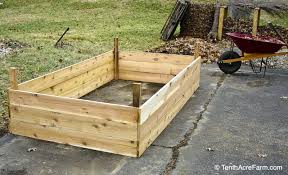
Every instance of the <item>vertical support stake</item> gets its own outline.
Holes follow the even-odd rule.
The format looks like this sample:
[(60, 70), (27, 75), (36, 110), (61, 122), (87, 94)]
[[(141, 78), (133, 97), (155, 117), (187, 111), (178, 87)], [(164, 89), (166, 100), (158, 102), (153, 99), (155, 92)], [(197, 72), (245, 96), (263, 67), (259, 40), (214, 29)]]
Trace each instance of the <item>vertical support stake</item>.
[(218, 29), (217, 38), (218, 40), (222, 40), (223, 34), (224, 19), (227, 14), (227, 6), (221, 6), (220, 8), (218, 25)]
[(10, 84), (10, 88), (16, 90), (18, 89), (17, 78), (17, 68), (13, 67), (11, 67), (9, 71)]
[(119, 79), (119, 40), (118, 38), (114, 38), (114, 48), (113, 52), (114, 60), (114, 79), (117, 80)]
[(201, 43), (197, 42), (195, 44), (194, 59), (196, 60), (200, 55), (200, 44)]
[(259, 23), (260, 19), (260, 15), (261, 9), (260, 8), (256, 8), (254, 9), (253, 20), (253, 25), (252, 36), (256, 36), (257, 34)]
[(142, 90), (141, 85), (141, 83), (133, 83), (133, 106), (136, 107), (140, 107), (141, 103), (141, 90), (142, 92), (141, 88)]

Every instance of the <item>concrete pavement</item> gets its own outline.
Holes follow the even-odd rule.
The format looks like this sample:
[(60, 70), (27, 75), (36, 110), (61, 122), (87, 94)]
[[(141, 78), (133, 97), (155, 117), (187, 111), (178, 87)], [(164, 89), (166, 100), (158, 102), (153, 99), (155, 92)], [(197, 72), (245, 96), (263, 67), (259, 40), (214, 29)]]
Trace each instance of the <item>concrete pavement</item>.
[[(200, 88), (188, 102), (171, 123), (144, 154), (141, 158), (133, 158), (69, 146), (46, 142), (8, 134), (0, 139), (0, 174), (30, 174), (34, 175), (44, 174), (75, 175), (81, 174), (85, 175), (106, 174), (171, 174), (288, 174), (288, 98), (288, 74), (287, 70), (274, 71), (269, 70), (265, 78), (255, 74), (245, 67), (238, 73), (234, 75), (225, 75), (219, 71), (216, 64), (202, 67)], [(283, 166), (281, 171), (233, 171), (223, 170), (224, 165), (274, 165)], [(27, 152), (28, 148), (37, 148), (36, 152)]]

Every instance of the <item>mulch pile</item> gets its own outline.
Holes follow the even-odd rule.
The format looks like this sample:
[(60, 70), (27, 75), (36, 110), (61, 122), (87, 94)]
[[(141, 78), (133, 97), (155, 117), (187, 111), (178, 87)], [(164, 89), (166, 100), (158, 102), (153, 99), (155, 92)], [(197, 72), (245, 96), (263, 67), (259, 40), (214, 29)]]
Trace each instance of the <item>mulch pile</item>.
[(202, 62), (205, 63), (209, 63), (216, 62), (222, 52), (223, 48), (229, 48), (229, 42), (225, 41), (224, 41), (217, 43), (210, 43), (206, 41), (203, 39), (188, 37), (184, 37), (186, 38), (177, 38), (176, 40), (172, 40), (162, 44), (162, 45), (156, 48), (147, 51), (150, 52), (163, 53), (172, 54), (193, 55), (194, 55), (196, 42), (199, 42), (200, 46), (200, 54), (202, 58)]
[[(191, 3), (189, 7), (180, 24), (180, 38), (175, 39), (162, 44), (161, 46), (148, 50), (148, 52), (165, 53), (170, 54), (174, 54), (193, 55), (195, 48), (195, 43), (198, 42), (200, 43), (201, 52), (200, 54), (204, 63), (211, 63), (216, 62), (219, 57), (224, 49), (230, 48), (230, 41), (226, 40), (228, 37), (224, 35), (224, 40), (216, 43), (212, 43), (207, 41), (207, 36), (212, 28), (214, 16), (215, 8), (215, 4), (195, 4)], [(227, 17), (224, 21), (224, 26), (223, 33), (233, 32), (246, 33), (252, 34), (252, 28), (253, 24), (252, 19), (250, 20), (243, 19), (237, 20)], [(274, 37), (280, 39), (275, 33), (269, 26), (260, 26), (258, 29), (258, 35)], [(283, 68), (286, 64), (288, 67), (288, 63), (284, 61), (280, 58), (281, 59), (272, 59), (269, 67), (278, 67)], [(288, 29), (280, 26), (275, 25), (275, 27), (284, 37), (288, 42)], [(256, 63), (259, 61), (257, 59)]]
[(206, 39), (208, 34), (210, 31), (213, 24), (214, 15), (215, 11), (215, 5), (213, 4), (199, 4), (191, 3), (193, 4), (189, 4), (188, 9), (184, 15), (180, 24), (180, 36), (190, 36), (196, 38), (201, 38)]
[[(252, 28), (253, 24), (252, 20), (241, 20), (243, 19), (237, 20), (233, 20), (233, 19), (229, 17), (225, 19), (224, 23), (224, 27), (223, 29), (224, 33), (231, 32), (235, 32), (251, 34), (252, 32)], [(259, 26), (258, 31), (258, 35), (265, 36), (269, 36), (275, 38), (280, 39), (277, 35), (270, 27), (266, 25), (267, 26)], [(281, 26), (275, 25), (275, 29), (279, 31), (282, 36), (288, 41), (288, 29)], [(226, 37), (227, 39), (227, 36), (223, 36)]]

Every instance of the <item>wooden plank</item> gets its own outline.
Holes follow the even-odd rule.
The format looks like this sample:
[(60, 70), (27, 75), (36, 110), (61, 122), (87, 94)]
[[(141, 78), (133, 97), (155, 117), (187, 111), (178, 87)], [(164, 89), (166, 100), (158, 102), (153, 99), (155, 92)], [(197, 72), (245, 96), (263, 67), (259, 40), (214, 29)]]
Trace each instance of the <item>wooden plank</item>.
[(118, 154), (130, 156), (135, 157), (137, 156), (137, 150), (133, 142), (130, 147), (116, 140), (99, 138), (92, 134), (82, 133), (82, 132), (63, 129), (61, 128), (52, 127), (44, 125), (36, 125), (14, 120), (12, 120), (10, 124), (10, 131), (14, 134), (25, 136), (37, 139), (55, 142), (65, 144), (86, 148)]
[(86, 83), (84, 83), (80, 89), (76, 89), (76, 90), (64, 95), (65, 96), (74, 98), (78, 98), (83, 96), (107, 83), (114, 79), (114, 74), (111, 70), (111, 72), (108, 72), (108, 74), (103, 74), (102, 76), (96, 77), (90, 81)]
[(167, 40), (171, 38), (175, 31), (177, 27), (184, 15), (186, 11), (188, 6), (189, 6), (189, 2), (188, 1), (178, 0), (177, 1), (173, 9), (173, 10), (165, 23), (165, 24), (161, 31), (161, 39), (163, 40)]
[(187, 64), (178, 64), (155, 62), (148, 62), (132, 61), (128, 61), (120, 60), (119, 64), (119, 68), (122, 72), (122, 70), (127, 71), (140, 72), (153, 73), (160, 74), (175, 75), (177, 74), (187, 66)]
[(166, 83), (174, 77), (173, 75), (150, 73), (142, 72), (138, 72), (130, 71), (120, 70), (119, 73), (119, 79), (124, 80), (140, 81), (142, 82), (159, 83), (164, 84)]
[(26, 91), (39, 92), (44, 90), (55, 85), (68, 80), (74, 77), (86, 72), (90, 70), (108, 63), (112, 61), (113, 61), (113, 55), (111, 51), (110, 51), (103, 54), (81, 62), (64, 68), (45, 75), (39, 77), (29, 81), (19, 84), (19, 89), (22, 90)]
[(227, 10), (227, 6), (224, 6), (220, 7), (219, 21), (218, 24), (218, 33), (217, 38), (218, 40), (222, 40), (223, 34), (223, 30), (224, 22), (225, 14)]
[(113, 138), (120, 139), (129, 142), (133, 141), (137, 141), (137, 125), (129, 125), (113, 121), (109, 121), (105, 119), (100, 119), (93, 116), (83, 114), (79, 114), (71, 113), (67, 111), (59, 111), (43, 108), (39, 108), (30, 106), (20, 105), (11, 105), (11, 115), (10, 120), (15, 120), (32, 124), (43, 125), (60, 128), (82, 132), (87, 133), (93, 134), (96, 136), (104, 137), (108, 139)]
[[(181, 94), (188, 92), (194, 89), (195, 91), (199, 85), (199, 78), (196, 78), (200, 76), (200, 71), (196, 69), (194, 70), (196, 71), (191, 72), (190, 76), (186, 77), (183, 80), (172, 92), (171, 90), (167, 96), (167, 100), (158, 107), (158, 109), (153, 113), (150, 116), (145, 122), (144, 123), (146, 126), (146, 121), (150, 120), (152, 118), (152, 119), (155, 123), (157, 118), (158, 121), (158, 117), (155, 118), (151, 117), (151, 116), (155, 116), (156, 112), (157, 111), (162, 111), (159, 109), (162, 109), (167, 106), (168, 102), (170, 102), (172, 106), (174, 102), (175, 104), (180, 99), (181, 99), (182, 99)], [(146, 127), (142, 127), (147, 131), (152, 132), (153, 125), (148, 125)], [(142, 136), (146, 134), (147, 133), (142, 131), (144, 130), (142, 128), (141, 133)], [(160, 115), (160, 118), (165, 116)], [(142, 123), (141, 127), (143, 125)], [(173, 106), (172, 107), (173, 109)]]
[(157, 53), (139, 52), (121, 52), (120, 58), (120, 61), (131, 61), (144, 62), (161, 63), (165, 63), (178, 64), (182, 65), (183, 64), (187, 65), (191, 63), (191, 62), (196, 59), (193, 56), (187, 55), (166, 54), (161, 53)]
[(138, 120), (138, 109), (134, 107), (98, 102), (71, 98), (55, 96), (43, 94), (27, 92), (22, 91), (18, 90), (9, 90), (9, 94), (10, 100), (11, 105), (22, 105), (31, 106), (39, 108), (46, 108), (52, 110), (60, 111), (64, 111), (77, 114), (81, 114), (93, 116), (100, 119), (105, 119), (108, 121), (113, 121), (122, 123), (135, 125)]
[(133, 89), (132, 87), (133, 91), (132, 93), (133, 95), (133, 106), (135, 107), (139, 107), (141, 103), (141, 90), (142, 92), (141, 87), (141, 83), (133, 83)]
[(113, 80), (114, 76), (113, 71), (113, 63), (112, 61), (108, 63), (96, 68), (86, 72), (71, 79), (60, 83), (56, 85), (42, 91), (40, 93), (55, 95), (60, 96), (64, 96), (69, 97), (78, 98), (90, 92), (103, 85), (112, 80)]
[(9, 70), (9, 74), (10, 84), (10, 88), (13, 89), (18, 89), (17, 76), (17, 68), (13, 67), (12, 66)]
[(196, 69), (198, 69), (201, 59), (200, 57), (194, 61), (188, 66), (184, 69), (176, 76), (171, 80), (164, 86), (155, 94), (141, 106), (141, 111), (140, 124), (144, 123), (151, 114), (152, 113), (160, 106), (165, 102), (168, 96), (169, 92), (173, 91), (173, 89), (175, 89), (182, 80), (183, 79)]
[[(149, 124), (153, 126), (149, 132), (147, 129), (146, 133), (147, 135), (145, 136), (144, 134), (143, 139), (141, 135), (140, 137), (139, 146), (139, 155), (137, 156), (141, 156), (144, 152), (153, 142), (161, 133), (174, 118), (177, 114), (182, 108), (189, 99), (189, 98), (191, 94), (188, 94), (188, 91), (187, 94), (182, 93), (184, 97), (180, 98), (176, 99), (178, 98), (173, 99), (175, 100), (173, 104), (172, 105), (168, 104), (165, 108), (166, 110), (165, 111), (167, 112), (163, 112), (164, 110), (162, 112), (160, 116), (159, 114), (156, 121), (154, 120), (150, 120), (149, 118)], [(144, 129), (148, 124), (140, 127), (140, 132), (141, 134), (145, 132)], [(169, 108), (172, 110), (168, 111), (167, 109)], [(164, 117), (160, 118), (161, 115)]]
[(260, 20), (260, 10), (261, 12), (260, 8), (255, 8), (254, 11), (253, 18), (253, 22), (252, 35), (255, 36), (257, 35), (258, 28)]
[[(140, 132), (139, 141), (139, 155), (140, 157), (143, 153), (153, 142), (167, 126), (189, 99), (199, 86), (200, 66), (199, 66), (187, 77), (185, 77), (178, 87), (169, 93), (167, 100), (153, 113), (151, 115), (144, 123), (140, 125), (139, 134)], [(200, 65), (200, 61), (199, 64)]]
[(113, 52), (114, 58), (114, 79), (117, 80), (119, 79), (119, 40), (118, 38), (114, 38), (114, 48)]

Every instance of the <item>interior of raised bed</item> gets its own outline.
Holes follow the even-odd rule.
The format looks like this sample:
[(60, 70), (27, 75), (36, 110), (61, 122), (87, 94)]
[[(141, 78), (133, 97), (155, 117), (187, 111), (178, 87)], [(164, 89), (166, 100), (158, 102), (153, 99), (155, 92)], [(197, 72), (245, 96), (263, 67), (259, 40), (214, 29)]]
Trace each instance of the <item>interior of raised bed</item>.
[[(127, 87), (129, 85), (132, 93), (132, 87), (131, 89), (132, 82), (143, 82), (144, 87), (149, 85), (155, 94), (157, 85), (159, 90), (161, 86), (160, 84), (165, 84), (193, 61), (194, 57), (190, 56), (169, 55), (153, 53), (133, 52), (121, 52), (119, 55), (119, 76), (116, 80), (115, 75), (115, 63), (113, 53), (112, 51), (106, 53), (65, 68), (18, 85), (18, 89), (26, 91), (39, 93), (43, 94), (59, 96), (75, 98), (80, 98), (90, 100), (97, 100), (97, 98), (93, 98), (93, 94), (99, 97), (101, 95), (94, 92), (96, 90), (104, 85), (112, 85), (111, 81), (115, 82), (117, 80), (128, 80)], [(145, 102), (147, 100), (147, 96), (152, 96), (151, 92), (147, 94), (149, 90), (144, 88), (144, 92), (142, 95), (146, 96)], [(99, 101), (108, 102), (110, 101), (103, 98)]]

